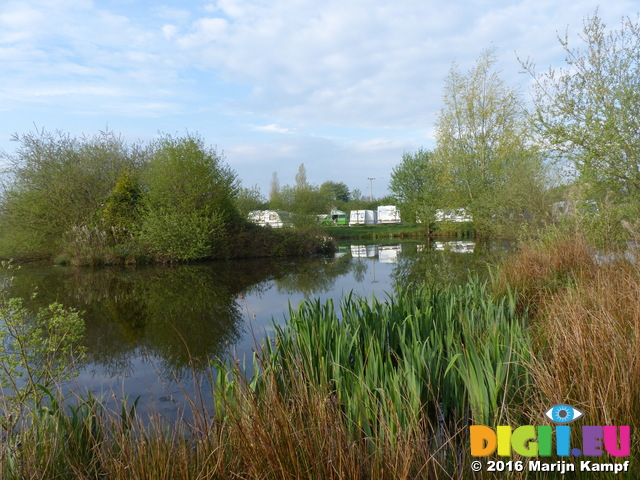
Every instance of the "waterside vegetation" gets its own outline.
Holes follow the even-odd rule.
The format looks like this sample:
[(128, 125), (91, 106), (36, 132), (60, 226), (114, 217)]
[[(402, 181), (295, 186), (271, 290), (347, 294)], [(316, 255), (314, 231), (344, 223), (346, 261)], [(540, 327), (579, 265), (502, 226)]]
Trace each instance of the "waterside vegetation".
[[(637, 377), (640, 369), (636, 356), (639, 329), (640, 265), (612, 258), (605, 265), (594, 260), (595, 249), (573, 228), (551, 230), (523, 246), (520, 252), (493, 271), (488, 283), (472, 279), (461, 285), (428, 285), (398, 292), (384, 300), (347, 296), (339, 306), (310, 300), (291, 310), (288, 324), (275, 327), (275, 336), (264, 340), (255, 357), (252, 374), (246, 376), (240, 364), (212, 359), (208, 376), (198, 378), (196, 391), (192, 393), (188, 418), (167, 425), (159, 416), (147, 421), (135, 415), (136, 399), (124, 400), (118, 411), (111, 411), (91, 395), (65, 401), (55, 388), (36, 386), (37, 395), (11, 410), (11, 388), (3, 396), (4, 441), (0, 450), (0, 466), (4, 478), (189, 478), (348, 478), (471, 478), (468, 451), (468, 425), (547, 425), (543, 413), (552, 405), (565, 402), (585, 412), (586, 424), (640, 426)], [(213, 388), (214, 405), (204, 403), (198, 391)], [(631, 454), (636, 455), (640, 447), (634, 439)]]
[(151, 262), (172, 262), (245, 257), (301, 255), (331, 251), (332, 243), (316, 232), (307, 230), (276, 232), (254, 228), (240, 213), (238, 178), (215, 148), (206, 146), (201, 137), (190, 134), (180, 137), (165, 135), (148, 144), (129, 145), (111, 131), (89, 137), (77, 138), (60, 132), (50, 133), (43, 130), (14, 137), (19, 146), (16, 154), (8, 158), (10, 166), (4, 177), (0, 197), (0, 255), (5, 258), (26, 259), (47, 259), (75, 265), (128, 264)]

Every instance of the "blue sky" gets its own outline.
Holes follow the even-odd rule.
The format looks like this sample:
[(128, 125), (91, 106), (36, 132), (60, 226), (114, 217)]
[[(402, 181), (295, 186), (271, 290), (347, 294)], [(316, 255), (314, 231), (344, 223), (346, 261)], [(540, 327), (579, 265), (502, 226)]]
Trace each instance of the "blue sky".
[[(368, 195), (370, 177), (374, 177), (373, 196), (386, 195), (391, 169), (400, 161), (403, 152), (433, 147), (434, 122), (441, 105), (443, 81), (454, 61), (465, 72), (486, 48), (494, 48), (504, 80), (528, 96), (529, 78), (521, 74), (517, 56), (533, 59), (540, 70), (564, 65), (564, 55), (556, 36), (567, 31), (575, 46), (585, 17), (598, 9), (598, 2), (586, 0), (455, 0), (451, 1), (413, 0), (227, 0), (211, 1), (61, 0), (1, 1), (0, 6), (0, 149), (10, 154), (16, 149), (10, 136), (42, 128), (80, 135), (111, 129), (131, 141), (152, 139), (158, 132), (175, 133), (196, 132), (221, 150), (246, 187), (256, 184), (267, 194), (272, 172), (278, 172), (281, 184), (292, 184), (300, 162), (305, 164), (309, 182), (319, 184), (326, 180), (342, 181)], [(599, 15), (610, 28), (618, 28), (623, 15), (635, 16), (640, 9), (636, 1), (610, 0), (599, 6)]]

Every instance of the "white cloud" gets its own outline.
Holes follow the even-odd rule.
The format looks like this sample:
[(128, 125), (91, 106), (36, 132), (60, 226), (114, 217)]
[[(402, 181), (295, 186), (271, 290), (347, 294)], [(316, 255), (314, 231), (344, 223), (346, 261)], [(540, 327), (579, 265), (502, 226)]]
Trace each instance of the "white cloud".
[(267, 125), (261, 126), (257, 126), (253, 127), (253, 130), (261, 132), (278, 133), (289, 133), (293, 132), (289, 129), (285, 127), (280, 126), (276, 124), (269, 124)]
[(247, 101), (259, 112), (310, 122), (325, 122), (354, 126), (415, 126), (433, 121), (433, 111), (439, 103), (443, 79), (454, 59), (465, 69), (477, 58), (483, 49), (494, 45), (508, 70), (504, 73), (518, 82), (515, 50), (524, 55), (540, 55), (545, 63), (552, 53), (557, 59), (558, 49), (555, 33), (571, 22), (578, 30), (582, 19), (576, 17), (576, 12), (591, 13), (595, 10), (594, 2), (586, 0), (569, 5), (543, 0), (536, 2), (525, 0), (507, 5), (497, 2), (451, 2), (434, 7), (427, 2), (383, 2), (330, 0), (320, 3), (311, 0), (289, 1), (284, 0), (260, 1), (225, 0), (217, 3), (218, 11), (234, 20), (209, 18), (195, 21), (189, 34), (182, 37), (179, 43), (187, 52), (195, 62), (215, 69), (228, 79), (248, 82), (254, 85), (254, 96)]
[(167, 40), (170, 40), (174, 38), (178, 32), (178, 28), (174, 25), (166, 24), (162, 26), (162, 32), (164, 36)]
[(385, 138), (374, 138), (374, 139), (362, 142), (349, 142), (347, 145), (354, 150), (360, 152), (377, 152), (387, 150), (396, 150), (406, 148), (406, 142)]
[[(526, 85), (528, 78), (518, 74), (520, 67), (514, 54), (532, 58), (541, 69), (565, 63), (556, 35), (568, 28), (573, 40), (581, 29), (583, 17), (594, 12), (599, 0), (540, 0), (443, 2), (368, 0), (225, 0), (169, 2), (164, 6), (149, 2), (93, 2), (89, 0), (12, 0), (0, 3), (0, 85), (0, 108), (5, 112), (0, 134), (6, 137), (14, 130), (15, 117), (24, 116), (26, 125), (51, 117), (52, 128), (68, 128), (59, 118), (85, 125), (77, 114), (99, 119), (133, 119), (136, 131), (199, 131), (213, 142), (222, 141), (229, 158), (237, 162), (251, 184), (261, 181), (255, 175), (269, 175), (276, 165), (292, 179), (301, 161), (319, 181), (341, 176), (359, 178), (365, 169), (368, 176), (379, 176), (406, 151), (432, 142), (434, 117), (440, 107), (444, 78), (454, 60), (466, 72), (484, 48), (495, 46), (503, 76), (509, 83)], [(635, 0), (609, 0), (598, 13), (614, 29), (623, 14), (635, 15), (638, 7)]]

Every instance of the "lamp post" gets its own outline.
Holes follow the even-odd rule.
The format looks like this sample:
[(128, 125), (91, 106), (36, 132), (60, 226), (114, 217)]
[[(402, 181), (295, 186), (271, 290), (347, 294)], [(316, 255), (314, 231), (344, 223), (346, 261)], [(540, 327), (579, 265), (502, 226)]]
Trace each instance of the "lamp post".
[(372, 195), (372, 181), (375, 180), (375, 177), (368, 177), (368, 179), (370, 183), (370, 202), (371, 202), (373, 198)]

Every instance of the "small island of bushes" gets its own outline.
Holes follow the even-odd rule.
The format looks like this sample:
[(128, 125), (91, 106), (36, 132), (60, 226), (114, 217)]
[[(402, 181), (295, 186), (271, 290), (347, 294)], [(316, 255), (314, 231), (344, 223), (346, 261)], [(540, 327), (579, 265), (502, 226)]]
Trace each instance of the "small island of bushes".
[(19, 146), (13, 156), (4, 155), (10, 164), (4, 175), (0, 199), (0, 257), (27, 260), (53, 260), (57, 263), (77, 265), (168, 263), (210, 259), (302, 255), (331, 251), (332, 243), (327, 237), (312, 231), (291, 230), (281, 231), (261, 228), (247, 222), (237, 201), (240, 184), (236, 174), (224, 161), (224, 157), (215, 148), (206, 146), (202, 138), (191, 133), (181, 136), (162, 135), (150, 143), (130, 145), (112, 131), (76, 138), (64, 133), (39, 131), (13, 137)]

